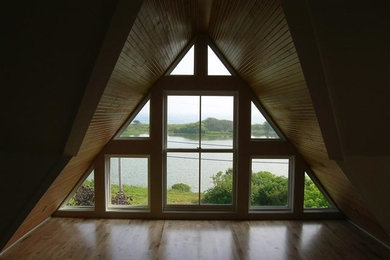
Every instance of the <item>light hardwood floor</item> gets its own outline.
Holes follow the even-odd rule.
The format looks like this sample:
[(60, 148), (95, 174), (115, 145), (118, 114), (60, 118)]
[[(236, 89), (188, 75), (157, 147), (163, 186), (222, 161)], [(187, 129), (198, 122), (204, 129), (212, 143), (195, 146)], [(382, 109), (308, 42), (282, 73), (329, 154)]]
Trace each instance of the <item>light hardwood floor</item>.
[(196, 259), (329, 259), (390, 259), (390, 251), (346, 221), (191, 221), (165, 220), (127, 220), (52, 218), (4, 254), (0, 259), (179, 259), (183, 260)]

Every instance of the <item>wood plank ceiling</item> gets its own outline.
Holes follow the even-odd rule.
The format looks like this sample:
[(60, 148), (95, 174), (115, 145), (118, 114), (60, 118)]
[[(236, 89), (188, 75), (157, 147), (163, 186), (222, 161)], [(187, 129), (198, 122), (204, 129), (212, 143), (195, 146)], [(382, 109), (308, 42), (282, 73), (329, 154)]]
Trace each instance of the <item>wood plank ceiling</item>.
[(280, 1), (233, 1), (215, 0), (211, 12), (209, 28), (209, 34), (222, 53), (238, 73), (252, 88), (268, 112), (286, 136), (304, 158), (339, 207), (346, 216), (384, 240), (389, 239), (373, 216), (368, 210), (362, 199), (346, 176), (335, 162), (328, 159), (328, 154), (322, 136), (321, 131), (296, 51)]
[[(384, 237), (383, 231), (370, 213), (359, 195), (335, 162), (329, 160), (313, 105), (305, 81), (297, 55), (280, 2), (275, 0), (261, 1), (250, 0), (240, 1), (215, 0), (211, 8), (208, 33), (222, 53), (238, 73), (252, 88), (264, 106), (287, 137), (302, 155), (345, 215), (357, 223), (363, 226), (379, 237)], [(113, 136), (129, 115), (146, 94), (155, 81), (163, 74), (185, 46), (197, 32), (196, 26), (200, 24), (204, 25), (204, 21), (198, 22), (197, 18), (204, 20), (208, 15), (198, 11), (208, 12), (207, 8), (199, 7), (199, 3), (205, 1), (159, 0), (146, 0), (130, 33), (85, 137), (78, 155), (72, 159), (26, 219), (8, 244), (13, 242), (53, 213), (91, 164), (96, 155)]]

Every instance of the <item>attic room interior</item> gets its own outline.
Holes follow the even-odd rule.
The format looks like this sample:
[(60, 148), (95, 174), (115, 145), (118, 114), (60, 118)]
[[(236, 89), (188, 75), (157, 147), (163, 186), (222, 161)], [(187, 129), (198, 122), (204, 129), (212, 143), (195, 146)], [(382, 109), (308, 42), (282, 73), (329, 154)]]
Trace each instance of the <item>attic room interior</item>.
[(390, 259), (390, 111), (387, 104), (390, 96), (389, 66), (390, 44), (389, 3), (385, 1), (245, 0), (119, 0), (113, 1), (87, 0), (75, 3), (40, 1), (11, 4), (2, 10), (4, 14), (2, 49), (2, 137), (0, 149), (3, 166), (0, 185), (3, 205), (0, 216), (0, 259), (323, 259)]

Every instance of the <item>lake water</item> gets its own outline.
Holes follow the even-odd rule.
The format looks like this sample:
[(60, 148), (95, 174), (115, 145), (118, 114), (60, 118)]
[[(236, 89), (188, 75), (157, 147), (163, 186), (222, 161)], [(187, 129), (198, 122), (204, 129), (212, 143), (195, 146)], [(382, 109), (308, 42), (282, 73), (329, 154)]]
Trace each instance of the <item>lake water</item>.
[[(176, 183), (184, 183), (191, 186), (191, 191), (198, 191), (200, 183), (202, 193), (203, 192), (214, 186), (212, 178), (216, 173), (220, 171), (224, 172), (233, 166), (233, 153), (202, 153), (200, 163), (199, 162), (199, 153), (167, 153), (167, 187), (169, 188)], [(146, 158), (121, 158), (122, 184), (147, 187), (147, 174), (148, 164)], [(255, 159), (252, 163), (252, 172), (264, 171), (268, 171), (274, 174), (284, 176), (288, 175), (288, 159)], [(198, 147), (198, 141), (187, 138), (176, 136), (168, 136), (168, 148), (194, 148)], [(202, 147), (207, 148), (232, 148), (232, 140), (202, 140)], [(111, 183), (118, 184), (118, 158), (111, 158), (110, 166), (111, 178)], [(199, 183), (199, 166), (201, 177)]]

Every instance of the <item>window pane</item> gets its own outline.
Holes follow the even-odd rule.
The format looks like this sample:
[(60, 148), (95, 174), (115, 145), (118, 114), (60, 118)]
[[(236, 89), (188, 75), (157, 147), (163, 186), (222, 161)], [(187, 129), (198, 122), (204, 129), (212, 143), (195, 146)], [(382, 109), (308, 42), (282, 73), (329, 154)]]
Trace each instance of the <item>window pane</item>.
[(259, 110), (253, 102), (251, 102), (251, 138), (262, 139), (278, 139), (280, 138), (273, 128), (272, 127)]
[(202, 96), (201, 102), (202, 110), (201, 147), (205, 149), (209, 148), (218, 149), (233, 149), (233, 128), (234, 96)]
[(288, 207), (289, 182), (289, 159), (263, 159), (252, 159), (251, 191), (251, 206), (279, 206)]
[(199, 147), (199, 96), (167, 96), (167, 128), (168, 132), (167, 141), (167, 148), (193, 148), (195, 149)]
[(130, 123), (122, 132), (119, 137), (123, 138), (130, 137), (149, 137), (150, 112), (150, 102), (148, 101), (139, 112), (136, 116)]
[(85, 180), (82, 184), (73, 195), (66, 203), (62, 208), (66, 208), (89, 207), (94, 207), (95, 196), (94, 187), (94, 171), (92, 170), (88, 177)]
[(199, 204), (199, 153), (167, 153), (167, 204)]
[(201, 200), (201, 204), (232, 204), (233, 170), (233, 153), (201, 153), (201, 189), (202, 195)]
[(304, 197), (304, 208), (307, 209), (320, 209), (331, 208), (331, 205), (327, 199), (323, 194), (318, 188), (316, 185), (307, 174), (306, 172), (305, 174), (305, 178)]
[(116, 157), (111, 157), (110, 160), (110, 200), (109, 204), (117, 206), (148, 206), (148, 158), (138, 158)]
[(170, 75), (194, 75), (194, 46), (192, 46), (182, 59), (180, 61)]
[(231, 75), (229, 71), (227, 70), (225, 66), (222, 62), (213, 51), (210, 47), (209, 45), (208, 47), (208, 75)]

